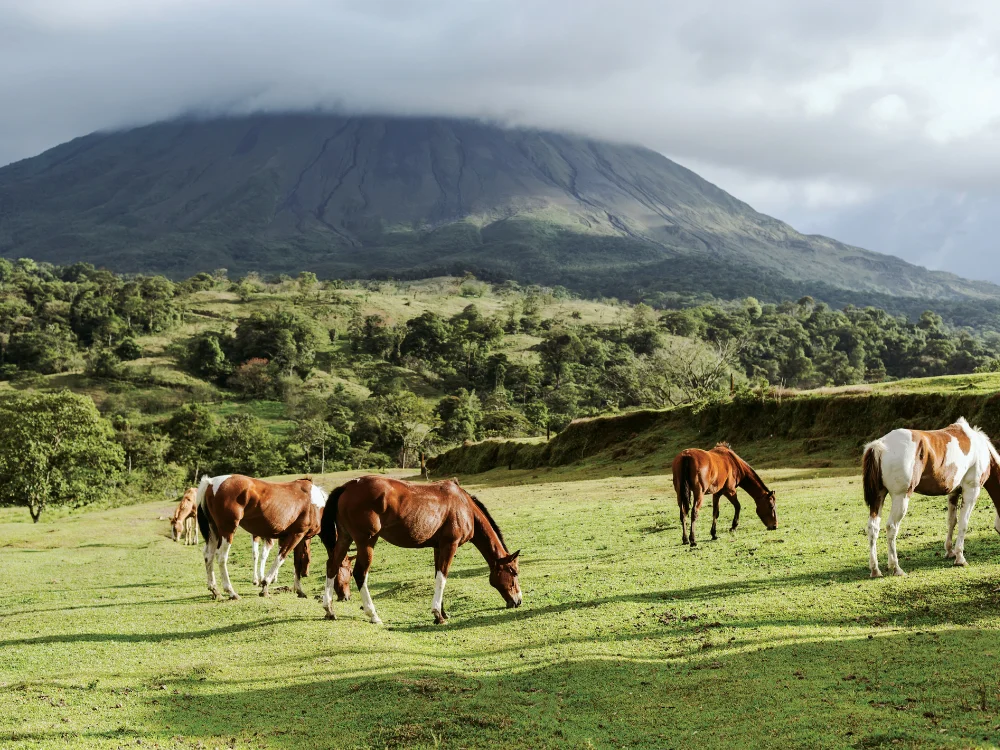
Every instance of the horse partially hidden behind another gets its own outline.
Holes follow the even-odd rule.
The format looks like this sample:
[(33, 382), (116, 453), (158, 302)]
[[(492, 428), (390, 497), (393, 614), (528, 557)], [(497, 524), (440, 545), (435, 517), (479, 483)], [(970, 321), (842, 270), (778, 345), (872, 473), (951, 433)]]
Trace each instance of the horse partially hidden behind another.
[[(737, 488), (743, 489), (754, 499), (758, 516), (769, 530), (777, 529), (777, 517), (774, 491), (770, 491), (753, 468), (741, 458), (725, 443), (720, 443), (710, 450), (687, 449), (678, 454), (672, 465), (673, 481), (679, 507), (682, 532), (682, 543), (696, 547), (695, 525), (705, 494), (713, 495), (713, 520), (711, 530), (712, 540), (717, 539), (717, 523), (722, 495), (727, 497), (736, 509), (731, 529), (735, 530), (739, 523), (741, 506), (737, 498)], [(690, 513), (690, 539), (688, 533), (687, 520)]]
[(381, 537), (394, 545), (406, 548), (433, 547), (436, 571), (432, 613), (436, 624), (444, 623), (448, 618), (443, 605), (443, 593), (451, 564), (459, 546), (471, 540), (489, 565), (491, 585), (499, 591), (509, 608), (521, 606), (522, 598), (518, 577), (518, 551), (509, 553), (499, 528), (483, 504), (464, 490), (455, 480), (423, 484), (416, 484), (381, 476), (366, 476), (351, 481), (332, 491), (322, 519), (320, 537), (328, 552), (326, 589), (323, 599), (327, 619), (336, 619), (332, 604), (332, 593), (350, 570), (345, 560), (352, 539), (357, 547), (353, 575), (360, 592), (364, 611), (373, 624), (381, 624), (368, 589), (367, 580), (376, 541)]
[(185, 492), (178, 505), (171, 519), (173, 541), (180, 541), (183, 535), (185, 546), (191, 544), (197, 544), (196, 518), (197, 514), (197, 505), (196, 501), (197, 489), (192, 487)]
[[(900, 566), (896, 549), (896, 538), (913, 492), (931, 496), (948, 496), (947, 532), (945, 542), (945, 557), (954, 558), (955, 566), (965, 566), (964, 546), (969, 520), (981, 489), (985, 487), (998, 510), (993, 526), (1000, 534), (1000, 457), (987, 436), (962, 418), (944, 429), (932, 431), (897, 429), (865, 446), (862, 461), (864, 496), (870, 512), (868, 531), (871, 577), (882, 577), (877, 560), (877, 544), (882, 506), (887, 495), (891, 496), (891, 507), (887, 524), (888, 563), (894, 575), (906, 576)], [(958, 532), (953, 545), (953, 535), (957, 523)], [(963, 501), (959, 511), (959, 496)]]
[(308, 572), (309, 552), (308, 540), (319, 531), (327, 493), (307, 479), (284, 483), (275, 483), (240, 475), (224, 475), (212, 478), (202, 477), (197, 496), (199, 526), (206, 539), (205, 560), (208, 587), (214, 598), (221, 598), (215, 582), (214, 561), (219, 558), (223, 589), (233, 600), (239, 598), (230, 580), (228, 570), (228, 556), (236, 529), (241, 526), (254, 536), (269, 540), (278, 539), (279, 554), (261, 581), (261, 596), (269, 596), (269, 585), (275, 581), (279, 568), (294, 548), (295, 590), (300, 597), (306, 597), (300, 581)]

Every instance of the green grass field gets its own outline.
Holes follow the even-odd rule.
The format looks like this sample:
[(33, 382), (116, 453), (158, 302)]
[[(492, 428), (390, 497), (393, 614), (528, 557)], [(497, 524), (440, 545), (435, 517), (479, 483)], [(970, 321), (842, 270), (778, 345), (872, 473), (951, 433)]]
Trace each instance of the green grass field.
[[(746, 500), (741, 528), (711, 543), (704, 514), (698, 549), (682, 547), (669, 475), (595, 479), (568, 471), (497, 471), (467, 480), (499, 521), (511, 546), (520, 549), (524, 607), (509, 611), (488, 583), (484, 562), (471, 544), (460, 551), (445, 593), (451, 622), (432, 626), (433, 554), (378, 545), (369, 583), (385, 627), (372, 626), (362, 618), (356, 593), (335, 622), (323, 621), (319, 602), (285, 593), (261, 600), (250, 585), (249, 536), (241, 532), (231, 562), (240, 602), (212, 602), (205, 588), (201, 550), (169, 541), (166, 502), (51, 517), (34, 526), (24, 512), (0, 512), (0, 748), (27, 747), (346, 747), (995, 747), (1000, 745), (1000, 593), (1000, 538), (992, 529), (993, 507), (985, 497), (975, 511), (966, 548), (971, 567), (957, 570), (941, 557), (945, 500), (916, 498), (897, 543), (908, 579), (868, 579), (863, 505), (855, 469), (789, 469), (763, 471), (779, 498), (779, 530), (766, 532)], [(326, 552), (318, 548), (306, 589), (319, 595)], [(720, 527), (728, 529), (733, 509), (724, 504)], [(278, 584), (291, 583), (290, 564)]]

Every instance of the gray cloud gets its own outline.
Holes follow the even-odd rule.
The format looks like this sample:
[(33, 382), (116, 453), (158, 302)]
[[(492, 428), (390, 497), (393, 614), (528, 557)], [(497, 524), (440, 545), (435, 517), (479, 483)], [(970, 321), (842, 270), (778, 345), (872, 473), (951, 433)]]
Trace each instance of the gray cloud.
[(799, 227), (972, 276), (1000, 279), (1000, 260), (993, 258), (989, 220), (1000, 202), (1000, 99), (992, 95), (1000, 78), (1000, 7), (989, 0), (968, 0), (951, 8), (935, 0), (857, 0), (803, 3), (798, 0), (708, 0), (700, 3), (578, 0), (441, 0), (437, 2), (293, 0), (270, 2), (171, 0), (0, 0), (0, 163), (17, 160), (89, 131), (133, 125), (182, 114), (313, 108), (366, 112), (475, 116), (641, 142), (691, 166), (744, 200)]

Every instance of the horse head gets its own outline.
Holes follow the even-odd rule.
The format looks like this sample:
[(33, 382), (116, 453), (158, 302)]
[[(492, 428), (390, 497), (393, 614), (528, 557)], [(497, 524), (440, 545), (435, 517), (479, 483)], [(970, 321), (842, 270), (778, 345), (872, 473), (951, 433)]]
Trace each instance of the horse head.
[(181, 518), (180, 514), (175, 514), (171, 521), (171, 536), (173, 541), (177, 542), (185, 532), (184, 526), (184, 522)]
[(774, 491), (768, 490), (755, 500), (757, 514), (768, 530), (775, 530), (777, 526), (776, 500)]
[(522, 595), (518, 578), (518, 564), (517, 559), (521, 551), (519, 550), (511, 554), (499, 558), (490, 565), (490, 584), (497, 589), (506, 602), (508, 608), (515, 608), (520, 606), (522, 602)]
[(353, 564), (355, 556), (345, 558), (335, 577), (334, 588), (338, 601), (346, 601), (350, 599), (350, 584), (352, 573)]

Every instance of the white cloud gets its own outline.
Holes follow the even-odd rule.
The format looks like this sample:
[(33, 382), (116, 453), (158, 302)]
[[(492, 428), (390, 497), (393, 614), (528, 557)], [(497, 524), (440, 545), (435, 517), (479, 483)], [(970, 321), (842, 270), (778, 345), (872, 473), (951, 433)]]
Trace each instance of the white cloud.
[[(981, 218), (1000, 183), (1000, 62), (1000, 6), (990, 0), (969, 0), (949, 6), (936, 0), (883, 1), (706, 0), (702, 3), (593, 0), (440, 0), (436, 2), (317, 0), (213, 0), (1, 0), (0, 13), (0, 163), (22, 158), (80, 134), (189, 113), (311, 108), (485, 117), (645, 143), (693, 167), (757, 208), (791, 220), (803, 228), (828, 227), (874, 249), (946, 264), (979, 239), (963, 212), (976, 205)], [(925, 212), (940, 212), (933, 247), (913, 251), (913, 236), (903, 242), (907, 195)], [(999, 273), (1000, 266), (979, 263), (975, 275)]]

